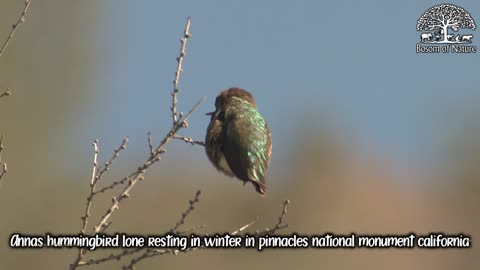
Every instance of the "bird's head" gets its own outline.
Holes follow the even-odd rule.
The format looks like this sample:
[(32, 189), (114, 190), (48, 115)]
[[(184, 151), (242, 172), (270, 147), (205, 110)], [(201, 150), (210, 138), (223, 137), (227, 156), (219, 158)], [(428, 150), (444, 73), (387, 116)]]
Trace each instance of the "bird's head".
[(222, 113), (229, 104), (231, 101), (233, 97), (239, 98), (248, 102), (256, 108), (256, 104), (253, 97), (251, 93), (243, 89), (235, 87), (233, 87), (228, 89), (221, 92), (216, 98), (215, 103), (215, 105), (216, 111), (205, 114), (210, 116), (213, 118), (221, 118), (222, 114)]

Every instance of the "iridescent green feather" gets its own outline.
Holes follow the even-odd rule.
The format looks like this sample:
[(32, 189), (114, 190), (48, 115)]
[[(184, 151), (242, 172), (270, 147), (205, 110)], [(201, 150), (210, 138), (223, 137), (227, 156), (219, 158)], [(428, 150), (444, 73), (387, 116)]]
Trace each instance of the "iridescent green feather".
[(267, 169), (271, 150), (271, 137), (269, 128), (265, 121), (252, 103), (237, 97), (232, 97), (225, 112), (226, 126), (225, 156), (228, 163), (234, 173), (241, 179), (245, 181), (249, 180), (257, 184), (256, 187), (259, 192), (264, 193), (266, 188), (265, 174)]

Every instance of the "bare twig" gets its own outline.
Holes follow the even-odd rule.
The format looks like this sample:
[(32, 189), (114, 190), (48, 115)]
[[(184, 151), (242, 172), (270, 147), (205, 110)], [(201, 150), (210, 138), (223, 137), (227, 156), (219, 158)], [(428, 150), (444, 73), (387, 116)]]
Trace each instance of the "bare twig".
[(114, 150), (114, 153), (110, 159), (106, 162), (105, 163), (103, 169), (100, 170), (95, 176), (95, 177), (94, 181), (97, 182), (103, 177), (106, 172), (110, 170), (110, 167), (112, 163), (119, 155), (122, 150), (125, 150), (128, 143), (128, 137), (125, 137), (122, 142), (120, 146)]
[[(203, 249), (207, 247), (203, 246), (200, 246), (198, 247), (191, 247), (184, 250), (178, 249), (179, 248), (161, 249), (148, 249), (141, 255), (131, 260), (130, 263), (122, 267), (123, 270), (131, 270), (135, 269), (135, 265), (141, 261), (148, 258), (170, 254), (176, 255), (180, 253), (180, 252), (185, 253), (194, 251), (199, 249)], [(253, 221), (249, 223), (230, 233), (230, 235), (236, 235), (241, 232), (245, 230), (255, 223), (255, 221)]]
[(92, 144), (94, 147), (94, 154), (92, 170), (92, 174), (91, 178), (90, 185), (92, 188), (92, 190), (95, 186), (96, 182), (97, 164), (98, 164), (97, 161), (99, 152), (98, 145), (99, 142), (97, 138)]
[(4, 148), (3, 147), (3, 134), (0, 138), (0, 165), (1, 169), (0, 174), (0, 184), (3, 177), (7, 172), (7, 164), (3, 162), (2, 161), (1, 156), (1, 152), (2, 152)]
[[(129, 263), (129, 264), (123, 266), (122, 269), (125, 270), (134, 270), (136, 264), (145, 259), (152, 257), (159, 256), (167, 254), (177, 254), (182, 250), (175, 248), (173, 249), (144, 249), (144, 250), (143, 254), (137, 257), (132, 259)], [(192, 251), (198, 248), (189, 248), (184, 251), (185, 252)]]
[[(98, 264), (109, 261), (114, 260), (119, 260), (127, 256), (135, 254), (142, 251), (146, 253), (150, 253), (155, 252), (155, 249), (135, 248), (136, 249), (125, 250), (119, 253), (115, 254), (111, 254), (108, 256), (97, 259), (92, 259), (88, 261), (80, 262), (78, 266), (85, 266), (89, 265)], [(189, 205), (186, 211), (182, 213), (182, 214), (179, 220), (176, 224), (170, 231), (173, 234), (181, 235), (182, 234), (189, 233), (195, 231), (204, 227), (203, 225), (199, 226), (195, 226), (188, 230), (181, 232), (178, 231), (179, 227), (183, 224), (185, 220), (188, 216), (194, 209), (195, 204), (199, 202), (199, 197), (201, 193), (199, 189), (195, 195), (193, 199), (189, 201)]]
[(1, 169), (0, 176), (0, 182), (1, 182), (3, 177), (7, 172), (8, 171), (7, 168), (7, 164), (3, 162), (0, 162)]
[(205, 146), (205, 143), (201, 141), (194, 140), (191, 138), (179, 135), (175, 135), (174, 138), (174, 139), (183, 140), (185, 142), (189, 143), (193, 145), (197, 144), (198, 145)]
[[(88, 219), (90, 215), (90, 210), (92, 202), (94, 195), (95, 187), (97, 182), (94, 180), (96, 179), (97, 161), (99, 152), (98, 143), (98, 139), (96, 139), (92, 144), (94, 148), (93, 162), (91, 178), (90, 183), (90, 193), (88, 197), (87, 198), (86, 206), (84, 214), (81, 218), (82, 220), (82, 224), (81, 233), (84, 234), (86, 230), (88, 222)], [(77, 257), (72, 265), (74, 264), (78, 264), (84, 255), (85, 251), (85, 249), (81, 248), (78, 249)]]
[[(160, 256), (168, 254), (172, 254), (176, 255), (180, 253), (185, 253), (194, 251), (200, 249), (207, 248), (204, 246), (197, 247), (192, 247), (182, 250), (177, 248), (165, 249), (145, 249), (143, 253), (137, 257), (132, 259), (128, 264), (122, 267), (123, 270), (133, 270), (136, 264), (145, 259), (153, 257)], [(257, 231), (256, 234), (257, 236), (262, 235), (268, 233), (272, 233), (278, 230), (286, 228), (288, 225), (283, 223), (285, 217), (287, 213), (287, 205), (289, 204), (289, 200), (285, 200), (284, 203), (283, 209), (278, 222), (272, 229), (267, 228), (261, 231)], [(252, 226), (256, 222), (253, 221), (231, 232), (230, 235), (237, 235)]]
[(202, 224), (204, 225), (195, 225), (189, 229), (183, 231), (179, 231), (175, 234), (179, 235), (183, 235), (189, 233), (193, 233), (191, 232), (197, 231), (206, 227), (206, 225)]
[(108, 171), (112, 163), (119, 155), (120, 151), (125, 149), (128, 142), (128, 138), (124, 138), (120, 146), (114, 150), (114, 154), (105, 164), (104, 168), (98, 172), (98, 165), (97, 160), (99, 152), (98, 145), (98, 140), (95, 140), (93, 144), (94, 148), (94, 157), (90, 187), (91, 187), (89, 196), (87, 198), (87, 205), (86, 209), (85, 214), (82, 218), (84, 221), (81, 232), (84, 233), (86, 232), (86, 226), (88, 222), (89, 210), (91, 204), (94, 196), (98, 194), (95, 190), (97, 184), (102, 178), (106, 171)]
[(268, 233), (273, 234), (278, 230), (283, 229), (288, 227), (288, 224), (283, 224), (284, 218), (285, 217), (287, 213), (287, 209), (290, 202), (289, 200), (285, 200), (284, 203), (283, 209), (281, 215), (279, 216), (277, 224), (272, 228), (265, 228), (264, 230), (258, 231), (257, 230), (256, 235), (263, 235)]
[(12, 25), (12, 29), (9, 36), (8, 37), (0, 50), (0, 57), (3, 54), (9, 43), (12, 39), (15, 33), (19, 27), (25, 20), (25, 16), (29, 7), (31, 3), (31, 0), (25, 0), (25, 4), (23, 12), (22, 11), (21, 15), (16, 23)]
[(98, 190), (94, 193), (102, 193), (110, 189), (112, 189), (119, 185), (125, 184), (126, 182), (131, 180), (137, 177), (140, 172), (147, 169), (154, 163), (160, 160), (160, 155), (166, 152), (164, 148), (174, 137), (177, 131), (186, 126), (187, 121), (192, 114), (197, 110), (200, 105), (205, 99), (204, 97), (196, 103), (189, 112), (189, 113), (180, 120), (173, 126), (161, 142), (153, 151), (149, 158), (140, 166), (138, 170), (125, 177), (120, 180), (115, 181), (111, 184)]
[(189, 201), (189, 206), (185, 212), (183, 212), (180, 219), (176, 224), (173, 229), (170, 230), (171, 233), (174, 234), (178, 233), (178, 230), (180, 226), (184, 224), (185, 221), (188, 216), (195, 208), (194, 209), (195, 204), (199, 202), (199, 197), (202, 191), (198, 190), (195, 195), (194, 199)]
[(109, 220), (111, 216), (115, 211), (119, 209), (120, 202), (130, 197), (129, 193), (133, 188), (137, 182), (144, 179), (143, 174), (144, 170), (139, 168), (139, 170), (135, 178), (131, 179), (120, 194), (112, 197), (112, 202), (110, 206), (104, 214), (101, 219), (93, 229), (92, 235), (104, 232), (111, 223)]
[[(198, 108), (205, 99), (205, 97), (196, 103), (185, 116), (181, 113), (177, 115), (177, 98), (179, 78), (182, 71), (182, 65), (186, 47), (186, 41), (190, 36), (189, 30), (190, 26), (190, 19), (188, 19), (183, 38), (180, 55), (177, 59), (178, 64), (175, 75), (174, 88), (172, 92), (172, 113), (173, 121), (172, 126), (166, 135), (161, 141), (158, 146), (154, 149), (150, 132), (148, 138), (148, 142), (150, 150), (150, 155), (136, 170), (120, 180), (116, 181), (109, 185), (97, 191), (94, 188), (98, 181), (108, 169), (111, 162), (118, 154), (122, 147), (115, 151), (114, 155), (111, 160), (105, 163), (105, 168), (95, 175), (96, 165), (96, 160), (94, 163), (93, 174), (91, 182), (93, 187), (87, 200), (87, 209), (84, 216), (86, 221), (93, 196), (120, 185), (124, 185), (123, 190), (113, 197), (110, 205), (97, 223), (93, 228), (91, 234), (103, 233), (111, 223), (110, 219), (113, 213), (118, 210), (122, 201), (130, 197), (130, 193), (138, 181), (144, 180), (144, 175), (147, 169), (160, 160), (162, 154), (166, 152), (165, 147), (174, 137), (180, 129), (188, 127), (188, 119)], [(88, 264), (83, 259), (87, 251), (80, 249), (76, 259), (70, 266), (70, 269), (75, 269), (79, 266)], [(190, 202), (190, 206), (185, 213), (183, 213), (181, 218), (174, 228), (175, 232), (184, 222), (184, 220), (193, 209), (193, 205), (198, 201), (199, 191), (192, 202)], [(117, 254), (110, 258), (115, 258), (122, 255)], [(86, 232), (83, 229), (82, 233)]]
[[(108, 170), (114, 159), (118, 157), (121, 150), (125, 149), (128, 142), (128, 138), (125, 138), (122, 143), (114, 152), (113, 156), (106, 162), (104, 168), (98, 172), (98, 159), (99, 149), (98, 145), (99, 143), (97, 138), (92, 144), (94, 149), (93, 163), (90, 184), (90, 192), (87, 197), (85, 210), (84, 214), (81, 218), (82, 220), (82, 224), (81, 233), (85, 235), (88, 223), (88, 219), (90, 215), (90, 211), (93, 199), (96, 194), (95, 189), (98, 182)], [(79, 265), (87, 250), (83, 248), (79, 248), (77, 255), (77, 257), (72, 265)]]
[(121, 179), (122, 180), (113, 181), (112, 184), (111, 184), (100, 189), (94, 192), (96, 193), (93, 194), (103, 193), (108, 190), (111, 189), (112, 189), (119, 185), (123, 184), (128, 180), (130, 180), (135, 174), (136, 176), (136, 172), (135, 172), (131, 174)]
[[(11, 40), (12, 40), (15, 33), (19, 27), (25, 20), (25, 16), (29, 7), (31, 3), (31, 0), (25, 0), (25, 4), (24, 9), (16, 23), (12, 25), (12, 29), (8, 37), (4, 43), (0, 50), (0, 57), (2, 56), (8, 45)], [(0, 182), (5, 174), (7, 173), (7, 164), (3, 162), (1, 162), (1, 156), (0, 159), (0, 165), (1, 169), (0, 174)], [(8, 89), (4, 92), (0, 94), (0, 98), (4, 97), (9, 96), (13, 93), (7, 88)], [(0, 139), (0, 154), (3, 149), (3, 144), (2, 146), (3, 139), (3, 135)]]
[(254, 224), (256, 222), (255, 220), (247, 224), (232, 232), (231, 235), (236, 235), (241, 232), (245, 230)]
[(78, 263), (79, 268), (80, 267), (83, 266), (87, 266), (97, 264), (99, 264), (114, 260), (119, 260), (126, 256), (134, 254), (142, 250), (140, 249), (135, 249), (127, 250), (127, 249), (117, 254), (112, 254), (108, 256), (98, 259), (91, 259), (87, 261), (82, 261)]
[(155, 154), (153, 144), (152, 135), (150, 131), (148, 133), (148, 144), (150, 152), (150, 156), (153, 156)]
[(178, 88), (180, 76), (183, 71), (182, 66), (183, 61), (185, 56), (187, 40), (191, 37), (190, 30), (190, 17), (188, 17), (184, 33), (184, 35), (180, 40), (181, 44), (180, 53), (178, 57), (177, 58), (177, 68), (175, 74), (175, 79), (173, 80), (172, 103), (172, 108), (171, 106), (173, 124), (175, 125), (176, 124), (178, 120), (177, 105), (177, 95), (179, 91), (179, 86)]
[[(205, 246), (201, 246), (197, 247), (191, 247), (184, 250), (176, 248), (164, 249), (138, 248), (129, 250), (125, 250), (119, 253), (110, 255), (102, 258), (81, 262), (79, 266), (85, 266), (102, 263), (114, 260), (119, 260), (125, 257), (133, 255), (142, 252), (139, 256), (132, 258), (128, 264), (122, 267), (125, 270), (133, 270), (136, 264), (148, 258), (170, 254), (176, 255), (179, 253), (186, 253), (205, 248)], [(282, 223), (287, 213), (287, 206), (290, 202), (286, 199), (281, 215), (279, 216), (278, 223), (271, 229), (267, 228), (261, 231), (257, 231), (255, 235), (262, 235), (269, 232), (271, 233), (277, 230), (283, 229), (287, 227), (287, 225)], [(197, 192), (194, 199), (190, 200), (188, 209), (183, 213), (181, 218), (175, 227), (179, 227), (180, 221), (185, 219), (193, 205), (198, 199), (199, 193)], [(230, 235), (237, 235), (251, 227), (256, 221), (246, 224), (231, 232)], [(196, 230), (205, 226), (197, 226), (185, 232), (177, 232), (178, 235)]]

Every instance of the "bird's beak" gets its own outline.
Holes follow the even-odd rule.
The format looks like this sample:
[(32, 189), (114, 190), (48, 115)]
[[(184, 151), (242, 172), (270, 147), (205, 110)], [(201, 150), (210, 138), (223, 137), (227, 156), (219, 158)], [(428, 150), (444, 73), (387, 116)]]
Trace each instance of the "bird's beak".
[(214, 114), (214, 112), (208, 112), (210, 113), (206, 113), (206, 115), (210, 116)]

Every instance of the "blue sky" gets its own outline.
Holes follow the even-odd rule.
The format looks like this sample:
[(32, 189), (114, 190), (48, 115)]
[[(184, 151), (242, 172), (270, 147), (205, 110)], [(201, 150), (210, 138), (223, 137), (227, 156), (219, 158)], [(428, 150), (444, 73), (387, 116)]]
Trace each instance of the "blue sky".
[[(101, 137), (109, 148), (117, 144), (125, 134), (143, 144), (147, 130), (151, 130), (159, 136), (163, 135), (170, 122), (170, 92), (182, 33), (187, 16), (191, 16), (192, 25), (180, 88), (180, 109), (186, 112), (200, 97), (207, 96), (206, 101), (191, 121), (191, 128), (184, 133), (202, 140), (209, 119), (203, 114), (212, 110), (215, 96), (223, 89), (233, 86), (243, 87), (254, 94), (260, 110), (271, 127), (277, 156), (287, 154), (294, 135), (294, 129), (307, 118), (309, 127), (322, 133), (321, 119), (329, 119), (361, 144), (373, 145), (407, 163), (434, 164), (445, 134), (455, 126), (462, 111), (480, 104), (479, 73), (480, 53), (464, 55), (452, 54), (416, 54), (415, 47), (420, 35), (415, 28), (417, 19), (431, 6), (442, 3), (437, 1), (217, 1), (102, 1), (106, 12), (102, 18), (97, 43), (101, 55), (92, 83), (99, 91), (95, 107), (90, 113), (95, 115), (94, 122), (86, 121), (79, 136)], [(456, 1), (452, 3), (464, 7), (480, 24), (480, 3), (472, 1)], [(472, 31), (475, 45), (480, 46), (480, 31)]]

